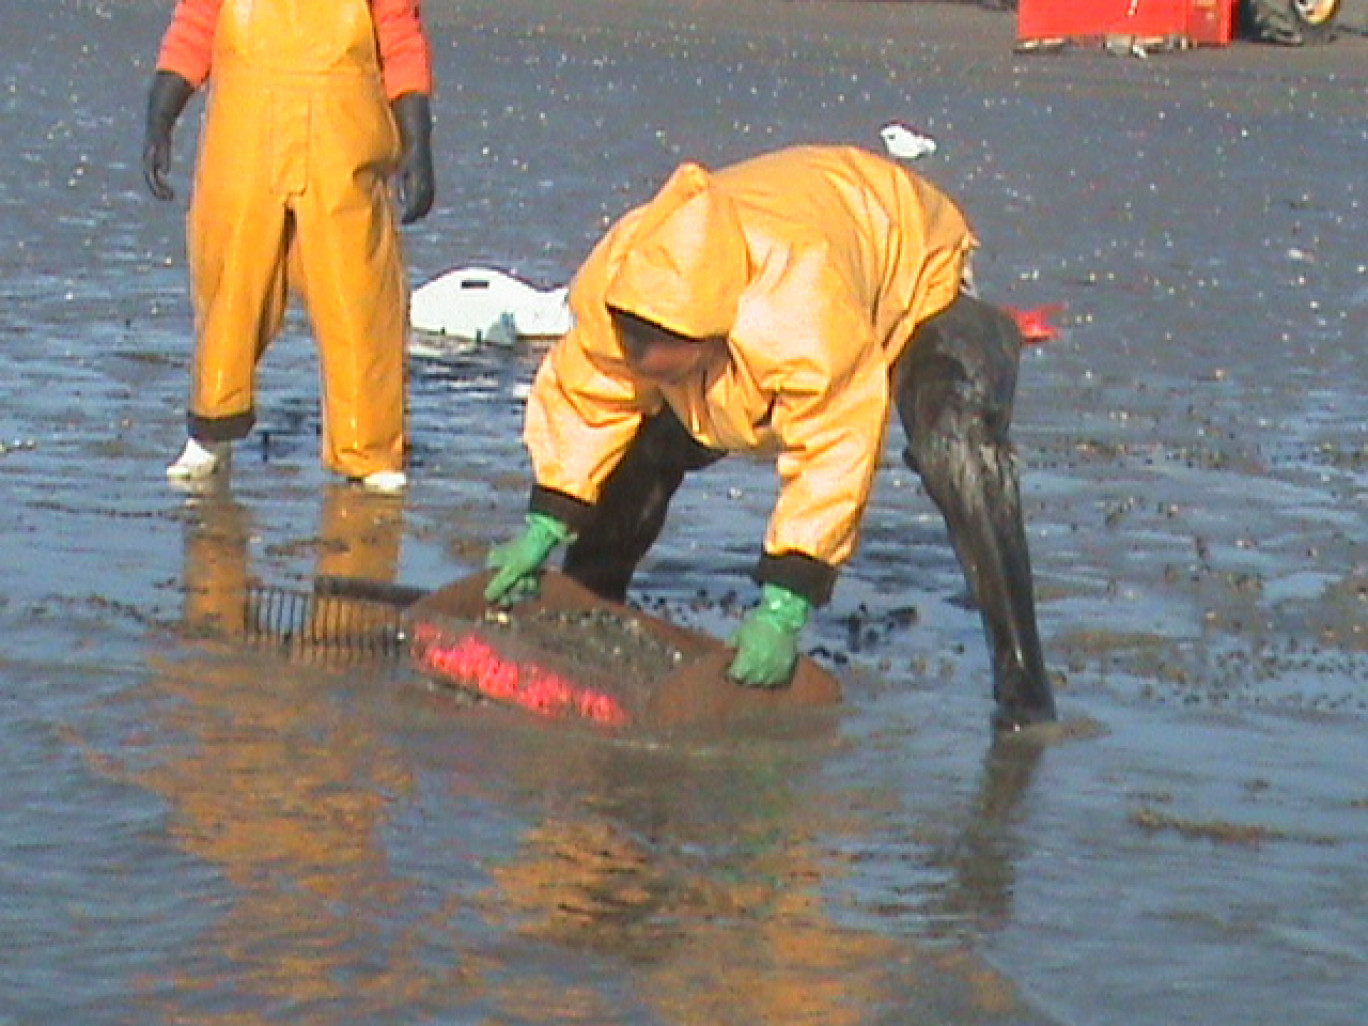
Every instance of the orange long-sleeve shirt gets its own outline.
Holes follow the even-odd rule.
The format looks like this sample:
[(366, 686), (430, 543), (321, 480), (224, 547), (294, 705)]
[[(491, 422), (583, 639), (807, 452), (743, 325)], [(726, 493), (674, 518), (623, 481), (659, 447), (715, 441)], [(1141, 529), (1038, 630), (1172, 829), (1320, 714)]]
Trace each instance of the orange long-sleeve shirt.
[[(391, 100), (410, 91), (431, 95), (433, 84), (430, 47), (420, 19), (420, 0), (370, 0), (380, 56), (386, 94)], [(179, 0), (170, 24), (163, 38), (158, 60), (158, 69), (175, 72), (197, 88), (209, 78), (217, 23), (223, 0)]]

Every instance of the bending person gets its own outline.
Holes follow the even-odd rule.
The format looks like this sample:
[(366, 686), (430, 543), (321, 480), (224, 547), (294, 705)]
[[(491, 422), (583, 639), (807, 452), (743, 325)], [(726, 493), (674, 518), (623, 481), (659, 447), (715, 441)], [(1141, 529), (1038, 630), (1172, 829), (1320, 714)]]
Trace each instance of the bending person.
[(604, 598), (622, 601), (635, 569), (662, 529), (669, 501), (686, 474), (733, 452), (772, 452), (780, 485), (755, 572), (761, 597), (736, 634), (730, 676), (743, 686), (783, 686), (797, 662), (799, 633), (814, 608), (828, 601), (840, 566), (854, 553), (891, 407), (896, 407), (908, 440), (904, 458), (918, 472), (941, 513), (981, 614), (991, 650), (997, 725), (1006, 730), (1056, 716), (1041, 650), (1015, 464), (1008, 435), (1021, 342), (1013, 317), (966, 292), (966, 260), (976, 241), (959, 208), (935, 187), (890, 161), (850, 147), (800, 147), (763, 155), (713, 173), (691, 162), (680, 166), (656, 196), (618, 221), (594, 249), (571, 283), (572, 330), (546, 354), (528, 399), (524, 435), (535, 473), (525, 531), (489, 553), (488, 601), (510, 603), (535, 589), (539, 571), (557, 544), (568, 543), (563, 571)]

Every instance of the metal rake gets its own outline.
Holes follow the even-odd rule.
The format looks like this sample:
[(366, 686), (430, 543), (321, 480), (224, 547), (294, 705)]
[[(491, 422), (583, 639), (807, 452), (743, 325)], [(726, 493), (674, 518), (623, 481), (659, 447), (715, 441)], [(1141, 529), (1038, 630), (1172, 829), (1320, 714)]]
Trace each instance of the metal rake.
[(404, 610), (428, 592), (422, 589), (357, 578), (322, 576), (315, 579), (313, 591), (269, 585), (249, 585), (244, 596), (244, 635), (250, 644), (293, 653), (305, 652), (327, 654), (344, 659), (395, 659), (406, 652), (407, 643), (403, 619)]

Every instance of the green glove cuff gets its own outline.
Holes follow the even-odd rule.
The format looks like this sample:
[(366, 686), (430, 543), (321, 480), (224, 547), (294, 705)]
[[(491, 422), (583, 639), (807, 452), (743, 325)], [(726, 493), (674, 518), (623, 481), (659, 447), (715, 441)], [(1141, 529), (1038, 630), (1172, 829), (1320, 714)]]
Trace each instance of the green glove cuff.
[(537, 513), (528, 513), (525, 518), (529, 533), (547, 543), (547, 552), (558, 544), (570, 541), (574, 534), (567, 525), (558, 519), (547, 514)]
[(546, 514), (531, 513), (526, 516), (526, 527), (516, 538), (492, 549), (486, 558), (486, 567), (495, 571), (484, 591), (485, 601), (512, 604), (535, 595), (538, 589), (538, 575), (549, 554), (559, 544), (574, 537), (566, 524)]
[(765, 583), (762, 587), (760, 604), (752, 615), (758, 619), (762, 619), (790, 634), (796, 634), (807, 622), (812, 606), (806, 598), (780, 585)]

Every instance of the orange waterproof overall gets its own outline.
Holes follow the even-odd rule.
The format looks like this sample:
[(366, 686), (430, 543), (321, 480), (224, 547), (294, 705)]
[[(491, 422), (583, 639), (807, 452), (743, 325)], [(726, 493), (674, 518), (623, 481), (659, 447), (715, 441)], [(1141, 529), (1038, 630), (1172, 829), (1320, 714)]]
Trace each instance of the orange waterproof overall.
[(255, 365), (281, 326), (290, 285), (305, 299), (320, 354), (323, 425), (320, 460), (331, 470), (352, 478), (403, 468), (405, 441), (405, 353), (408, 293), (403, 261), (387, 184), (400, 156), (400, 141), (383, 86), (370, 6), (365, 0), (224, 0), (214, 37), (213, 74), (188, 226), (189, 254), (198, 336), (189, 403), (191, 435), (210, 441), (243, 438), (253, 425)]

